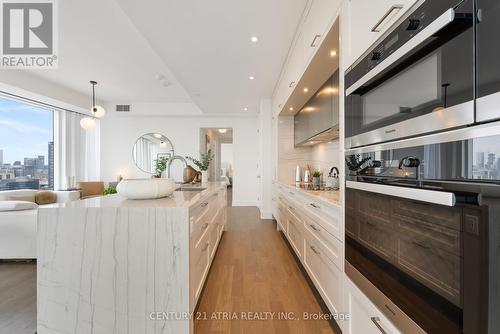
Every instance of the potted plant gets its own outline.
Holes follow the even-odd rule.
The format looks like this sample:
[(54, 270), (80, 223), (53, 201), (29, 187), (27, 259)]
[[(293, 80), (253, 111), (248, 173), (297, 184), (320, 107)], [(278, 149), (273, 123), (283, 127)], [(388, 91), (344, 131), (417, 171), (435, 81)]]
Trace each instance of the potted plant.
[(320, 178), (322, 174), (321, 172), (316, 170), (317, 171), (314, 171), (312, 175), (313, 177), (313, 185), (314, 187), (318, 187), (320, 184)]
[(104, 196), (108, 195), (115, 194), (117, 193), (116, 187), (112, 185), (108, 185), (103, 191), (103, 194)]
[(159, 157), (159, 158), (154, 160), (155, 164), (155, 170), (156, 172), (155, 177), (160, 178), (162, 174), (166, 169), (168, 158), (166, 157)]
[(211, 149), (209, 149), (207, 153), (205, 153), (201, 154), (201, 158), (200, 160), (187, 156), (185, 158), (193, 162), (198, 168), (201, 172), (202, 176), (202, 183), (204, 183), (208, 182), (208, 169), (210, 165), (210, 163), (213, 159), (215, 155), (212, 154)]

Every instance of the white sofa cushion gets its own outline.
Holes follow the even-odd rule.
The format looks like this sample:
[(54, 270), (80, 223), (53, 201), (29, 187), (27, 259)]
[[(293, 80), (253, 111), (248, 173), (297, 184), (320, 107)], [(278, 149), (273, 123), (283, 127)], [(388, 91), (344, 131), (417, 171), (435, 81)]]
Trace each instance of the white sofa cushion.
[(31, 210), (39, 208), (37, 207), (39, 206), (35, 203), (27, 201), (0, 201), (0, 212), (13, 211)]

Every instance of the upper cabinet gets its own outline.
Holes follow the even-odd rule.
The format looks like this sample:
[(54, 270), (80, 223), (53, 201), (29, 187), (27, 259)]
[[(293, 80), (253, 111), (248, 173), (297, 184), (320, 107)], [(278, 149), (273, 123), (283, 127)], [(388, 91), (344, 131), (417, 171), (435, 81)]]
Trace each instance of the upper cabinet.
[(342, 35), (343, 43), (343, 67), (346, 68), (350, 66), (369, 49), (372, 44), (379, 38), (400, 18), (419, 0), (345, 0), (342, 12), (344, 19)]
[(320, 45), (327, 34), (336, 17), (341, 0), (309, 0), (306, 6), (299, 26), (279, 81), (273, 96), (273, 113), (276, 114), (281, 111)]

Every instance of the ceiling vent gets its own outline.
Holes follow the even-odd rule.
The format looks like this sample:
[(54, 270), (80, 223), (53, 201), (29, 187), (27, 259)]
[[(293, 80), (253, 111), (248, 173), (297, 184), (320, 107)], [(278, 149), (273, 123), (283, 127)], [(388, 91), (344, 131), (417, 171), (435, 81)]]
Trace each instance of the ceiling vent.
[(130, 105), (116, 105), (116, 112), (130, 112)]

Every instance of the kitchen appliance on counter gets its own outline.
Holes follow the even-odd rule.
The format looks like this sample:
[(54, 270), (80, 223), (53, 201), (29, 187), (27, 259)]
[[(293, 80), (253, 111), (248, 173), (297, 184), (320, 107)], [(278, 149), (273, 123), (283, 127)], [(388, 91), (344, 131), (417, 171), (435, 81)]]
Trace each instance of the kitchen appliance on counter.
[(345, 201), (346, 257), (346, 273), (365, 293), (403, 333), (446, 333), (487, 334), (500, 333), (500, 147), (500, 123), (491, 123), (427, 136), (346, 151), (347, 168)]
[[(399, 24), (354, 64), (345, 74), (346, 97), (345, 104), (346, 148), (351, 148), (467, 126), (476, 123), (474, 105), (475, 86), (474, 81), (474, 0), (441, 0), (439, 1), (419, 1), (411, 11), (402, 17)], [(478, 24), (479, 42), (479, 55), (489, 60), (490, 65), (497, 69), (498, 44), (495, 39), (496, 29), (490, 27), (497, 18), (493, 19), (485, 14), (484, 23)], [(493, 81), (500, 85), (497, 70), (495, 79), (484, 74), (485, 81)], [(484, 4), (494, 2), (498, 12), (497, 0), (478, 0)], [(479, 77), (481, 84), (481, 71)]]
[(331, 141), (339, 137), (339, 71), (337, 70), (323, 85), (314, 95), (294, 117), (294, 140), (295, 146), (308, 146)]
[(337, 167), (332, 167), (328, 175), (325, 179), (325, 188), (333, 190), (338, 190), (339, 188), (339, 171)]

